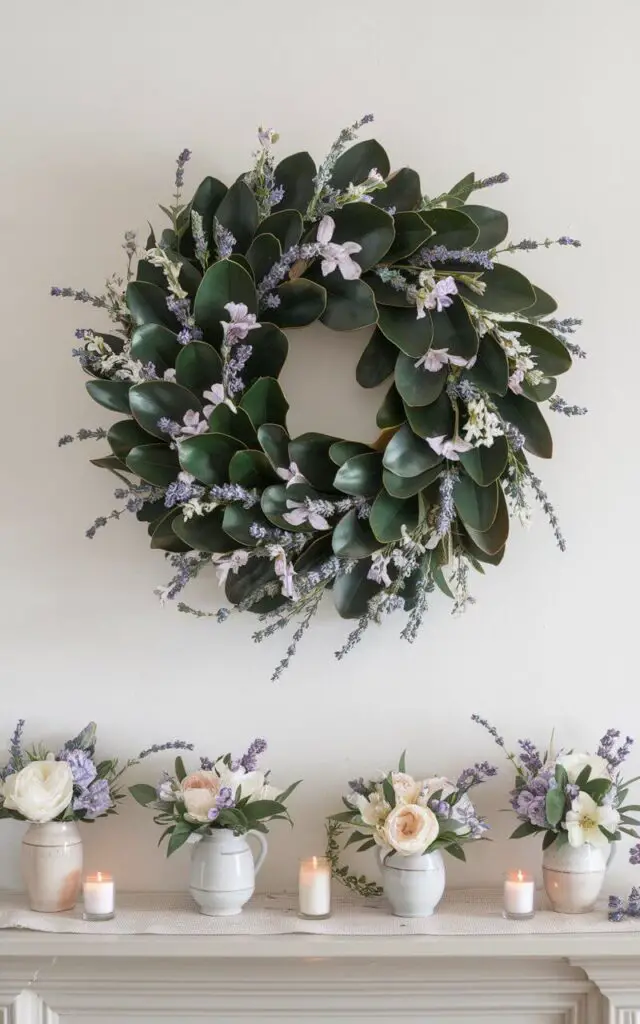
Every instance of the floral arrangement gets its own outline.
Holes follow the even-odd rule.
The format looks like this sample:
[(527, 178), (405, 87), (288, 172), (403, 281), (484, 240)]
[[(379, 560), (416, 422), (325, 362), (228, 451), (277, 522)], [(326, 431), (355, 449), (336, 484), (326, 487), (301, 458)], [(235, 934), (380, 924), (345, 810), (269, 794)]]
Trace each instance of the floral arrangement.
[[(503, 260), (511, 255), (553, 245), (574, 248), (581, 244), (571, 236), (509, 242), (507, 216), (476, 201), (476, 193), (509, 180), (505, 173), (478, 180), (472, 173), (435, 198), (424, 194), (417, 171), (404, 167), (392, 174), (388, 155), (375, 139), (351, 144), (370, 115), (342, 131), (319, 167), (305, 151), (275, 161), (276, 132), (260, 129), (253, 167), (229, 186), (208, 175), (188, 201), (182, 197), (189, 149), (179, 154), (168, 228), (139, 245), (133, 232), (125, 234), (126, 274), (110, 278), (102, 295), (55, 286), (51, 294), (76, 300), (110, 317), (112, 329), (79, 326), (74, 354), (88, 377), (87, 391), (97, 403), (119, 417), (110, 427), (78, 430), (77, 439), (107, 440), (110, 452), (90, 461), (118, 476), (118, 508), (94, 521), (87, 536), (129, 511), (147, 525), (151, 547), (166, 552), (175, 571), (168, 585), (157, 590), (162, 601), (178, 599), (179, 611), (224, 621), (232, 608), (257, 613), (264, 624), (253, 634), (256, 643), (290, 626), (292, 641), (273, 678), (285, 670), (327, 591), (340, 615), (358, 622), (336, 657), (347, 655), (371, 625), (400, 609), (409, 614), (401, 637), (414, 642), (435, 587), (452, 599), (455, 613), (469, 605), (469, 572), (502, 562), (512, 516), (528, 524), (531, 494), (542, 505), (562, 551), (566, 545), (553, 507), (527, 457), (551, 458), (552, 438), (541, 408), (575, 417), (587, 411), (556, 395), (557, 378), (586, 353), (571, 338), (581, 321), (556, 317), (555, 299)], [(277, 380), (289, 350), (285, 331), (319, 321), (333, 331), (371, 330), (355, 375), (366, 389), (389, 383), (368, 445), (315, 431), (291, 438), (286, 425), (288, 404)], [(213, 563), (228, 603), (216, 611), (198, 610), (181, 600), (185, 586)]]
[(155, 811), (154, 822), (164, 828), (160, 842), (168, 835), (167, 857), (171, 855), (192, 837), (196, 838), (216, 829), (229, 829), (239, 836), (251, 830), (268, 833), (267, 821), (284, 820), (292, 824), (285, 802), (300, 783), (295, 782), (282, 792), (272, 785), (269, 772), (263, 772), (257, 769), (258, 757), (268, 748), (265, 739), (255, 739), (241, 758), (235, 759), (228, 753), (214, 760), (204, 757), (200, 759), (200, 769), (188, 774), (180, 755), (176, 759), (174, 776), (164, 771), (156, 787), (146, 784), (137, 784), (129, 788), (132, 795), (141, 805), (150, 807)]
[(190, 745), (177, 741), (161, 745), (155, 745), (120, 767), (116, 759), (98, 760), (96, 756), (96, 723), (91, 722), (76, 736), (70, 740), (55, 754), (42, 744), (27, 749), (23, 744), (24, 720), (20, 719), (17, 724), (9, 744), (9, 761), (0, 771), (0, 818), (9, 818), (41, 824), (54, 820), (91, 822), (100, 817), (117, 813), (117, 803), (125, 798), (121, 786), (121, 779), (125, 771), (151, 754), (168, 749), (193, 749)]
[(466, 860), (463, 845), (483, 837), (489, 826), (478, 814), (469, 796), (469, 791), (497, 773), (496, 768), (485, 762), (463, 771), (455, 783), (442, 775), (417, 779), (406, 772), (406, 759), (403, 753), (397, 771), (391, 771), (376, 779), (367, 781), (361, 778), (349, 782), (349, 794), (342, 799), (347, 810), (331, 816), (328, 832), (328, 852), (334, 875), (351, 889), (365, 895), (377, 894), (364, 877), (349, 876), (348, 868), (340, 867), (337, 858), (337, 834), (345, 829), (353, 829), (343, 848), (358, 843), (357, 852), (364, 852), (378, 846), (390, 856), (422, 855), (443, 849), (460, 860)]
[(634, 740), (628, 736), (622, 742), (619, 730), (609, 729), (601, 739), (595, 755), (573, 751), (554, 753), (551, 748), (543, 753), (528, 739), (518, 741), (519, 754), (507, 752), (504, 740), (493, 725), (477, 715), (471, 718), (485, 728), (502, 749), (515, 768), (515, 785), (510, 795), (510, 803), (521, 823), (512, 834), (512, 838), (520, 838), (539, 833), (543, 835), (543, 850), (554, 844), (579, 847), (587, 843), (593, 846), (603, 846), (621, 839), (623, 832), (638, 839), (636, 828), (640, 822), (631, 815), (640, 810), (640, 805), (625, 804), (630, 787), (640, 776), (624, 782), (618, 770), (630, 752)]

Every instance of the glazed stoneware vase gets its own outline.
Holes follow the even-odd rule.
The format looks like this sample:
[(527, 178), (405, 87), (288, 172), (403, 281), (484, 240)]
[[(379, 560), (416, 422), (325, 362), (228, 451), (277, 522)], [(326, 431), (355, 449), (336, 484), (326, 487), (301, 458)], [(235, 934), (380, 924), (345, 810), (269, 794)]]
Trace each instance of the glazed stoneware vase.
[[(204, 836), (193, 846), (190, 877), (190, 892), (199, 907), (201, 913), (210, 916), (229, 916), (241, 913), (243, 907), (252, 896), (255, 888), (255, 878), (263, 863), (267, 853), (267, 842), (260, 832), (249, 832), (244, 836), (237, 836), (231, 830), (220, 829)], [(259, 848), (255, 858), (248, 841), (251, 837), (257, 842)]]
[(391, 906), (394, 915), (400, 917), (424, 917), (431, 916), (442, 898), (445, 888), (445, 867), (440, 850), (431, 853), (403, 856), (396, 854), (392, 855), (379, 849), (378, 853), (385, 895)]
[(543, 852), (543, 878), (545, 890), (553, 910), (560, 913), (571, 914), (587, 913), (593, 909), (601, 893), (609, 860), (612, 850), (609, 846), (605, 847), (593, 846), (587, 843), (579, 847), (573, 847), (567, 843), (559, 847), (554, 843)]
[(23, 877), (29, 898), (30, 908), (35, 911), (50, 913), (72, 910), (76, 903), (81, 887), (83, 856), (82, 841), (75, 822), (52, 821), (41, 824), (31, 824), (23, 838), (21, 857)]

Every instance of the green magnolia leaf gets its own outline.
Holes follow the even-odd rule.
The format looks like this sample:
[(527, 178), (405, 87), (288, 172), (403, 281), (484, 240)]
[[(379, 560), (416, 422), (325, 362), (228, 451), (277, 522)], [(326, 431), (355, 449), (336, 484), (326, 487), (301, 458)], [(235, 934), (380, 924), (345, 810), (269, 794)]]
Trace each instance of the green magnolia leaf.
[(412, 407), (406, 404), (405, 409), (406, 418), (413, 432), (422, 438), (436, 437), (444, 435), (448, 437), (453, 436), (454, 426), (454, 411), (448, 396), (444, 390), (435, 401), (429, 405), (421, 407)]
[(256, 236), (247, 250), (247, 259), (252, 270), (255, 281), (259, 284), (270, 270), (273, 265), (280, 260), (282, 253), (281, 245), (277, 238), (271, 233), (261, 233)]
[(465, 300), (483, 310), (501, 313), (523, 311), (534, 302), (535, 296), (532, 286), (522, 274), (510, 267), (498, 264), (492, 270), (483, 272), (481, 280), (486, 286), (485, 293), (481, 296), (458, 281), (458, 292)]
[(195, 341), (185, 346), (182, 346), (175, 363), (177, 383), (185, 387), (200, 397), (204, 391), (210, 390), (213, 384), (222, 382), (222, 361), (216, 350), (210, 345), (203, 342)]
[(277, 381), (271, 378), (260, 378), (245, 392), (240, 403), (240, 408), (246, 412), (256, 430), (264, 424), (275, 424), (286, 425), (286, 417), (289, 405)]
[(383, 466), (398, 476), (405, 478), (413, 478), (431, 469), (442, 461), (441, 456), (434, 452), (426, 441), (416, 436), (406, 422), (390, 441), (384, 452), (383, 459)]
[(209, 417), (209, 431), (213, 433), (220, 433), (237, 439), (250, 448), (256, 448), (258, 443), (256, 431), (245, 411), (239, 408), (234, 411), (225, 403), (219, 403)]
[(154, 436), (166, 441), (168, 435), (159, 428), (158, 423), (163, 417), (182, 424), (185, 414), (190, 411), (201, 412), (201, 405), (192, 392), (175, 383), (162, 381), (149, 381), (130, 387), (129, 402), (132, 414), (143, 429)]
[(496, 339), (489, 332), (480, 340), (478, 354), (475, 365), (464, 373), (465, 378), (483, 390), (493, 394), (504, 395), (508, 389), (509, 368), (506, 354)]
[(336, 578), (333, 589), (334, 604), (340, 616), (349, 619), (362, 617), (367, 610), (367, 602), (380, 590), (379, 585), (366, 577), (371, 566), (369, 559), (363, 559), (358, 561), (350, 572), (341, 574)]
[(498, 506), (498, 486), (496, 482), (486, 486), (480, 486), (469, 476), (465, 473), (460, 475), (454, 486), (453, 496), (456, 509), (466, 528), (484, 532), (490, 528), (496, 517)]
[(152, 524), (150, 547), (157, 550), (161, 550), (174, 553), (181, 553), (189, 550), (190, 546), (184, 541), (179, 538), (173, 529), (173, 522), (178, 517), (182, 518), (180, 510), (174, 508), (167, 512)]
[(422, 198), (422, 192), (418, 173), (411, 168), (405, 167), (393, 173), (386, 179), (386, 188), (373, 193), (373, 204), (384, 209), (394, 208), (398, 212), (414, 210), (419, 206)]
[(181, 328), (177, 320), (169, 310), (166, 303), (167, 293), (160, 288), (153, 284), (142, 281), (135, 281), (128, 284), (126, 291), (125, 300), (133, 321), (138, 326), (149, 324), (157, 324), (167, 326), (171, 331), (176, 332)]
[[(277, 580), (271, 560), (264, 558), (251, 558), (246, 565), (240, 568), (237, 572), (229, 573), (225, 586), (225, 593), (228, 600), (235, 605), (253, 597), (258, 589), (269, 583), (275, 583)], [(251, 606), (250, 610), (260, 614), (277, 606), (286, 600), (281, 594), (276, 598), (267, 598), (265, 602), (261, 601)]]
[(362, 278), (372, 289), (374, 293), (378, 307), (386, 307), (386, 306), (410, 309), (414, 309), (414, 316), (416, 311), (416, 307), (415, 302), (410, 301), (407, 297), (405, 291), (394, 288), (389, 284), (380, 279), (377, 273), (366, 273)]
[(315, 163), (308, 152), (299, 152), (286, 157), (276, 166), (274, 174), (276, 186), (284, 188), (284, 195), (281, 203), (272, 209), (277, 210), (297, 210), (301, 213), (305, 212), (313, 195), (314, 189), (314, 184), (313, 180), (316, 174)]
[(427, 312), (423, 318), (416, 318), (416, 308), (406, 309), (391, 307), (379, 307), (378, 325), (381, 332), (401, 351), (415, 360), (427, 352), (432, 343), (433, 335), (433, 324), (431, 315)]
[(417, 212), (401, 212), (394, 215), (395, 237), (390, 249), (385, 256), (385, 263), (394, 263), (409, 256), (426, 243), (427, 239), (433, 234), (432, 230)]
[[(217, 220), (233, 235), (236, 241), (233, 249), (237, 252), (244, 253), (249, 245), (256, 231), (259, 219), (257, 203), (252, 191), (243, 180), (238, 180), (229, 189), (217, 208), (216, 215)], [(237, 299), (232, 301), (241, 301)]]
[(223, 335), (221, 321), (229, 321), (229, 314), (225, 307), (228, 302), (243, 303), (248, 307), (249, 313), (257, 314), (257, 299), (254, 282), (248, 272), (234, 261), (225, 259), (217, 262), (206, 271), (195, 298), (194, 307), (194, 317), (204, 333), (206, 339), (213, 343), (219, 343)]
[(447, 349), (450, 354), (469, 360), (478, 353), (478, 338), (465, 305), (458, 295), (452, 298), (451, 306), (432, 315), (433, 329), (432, 349)]
[(295, 559), (294, 566), (296, 573), (308, 572), (316, 568), (330, 557), (332, 553), (331, 534), (326, 533), (313, 540), (306, 546), (301, 554)]
[(532, 319), (551, 315), (556, 312), (558, 307), (556, 301), (547, 293), (537, 286), (532, 286), (535, 296), (535, 302), (531, 305), (522, 310), (522, 314)]
[(180, 241), (180, 252), (190, 258), (195, 258), (195, 248), (193, 238), (191, 222), (191, 212), (197, 212), (202, 219), (203, 232), (209, 253), (213, 254), (215, 249), (213, 235), (213, 220), (216, 211), (227, 191), (227, 185), (208, 175), (199, 185), (190, 204), (189, 215), (189, 224)]
[(469, 197), (474, 190), (475, 176), (474, 172), (471, 172), (458, 181), (455, 185), (450, 188), (448, 193), (449, 197), (446, 205), (454, 208), (460, 203), (464, 203)]
[(337, 523), (332, 534), (332, 544), (334, 553), (340, 557), (358, 559), (367, 557), (380, 547), (379, 542), (372, 532), (367, 520), (358, 518), (357, 509), (350, 509)]
[(156, 372), (160, 375), (167, 369), (173, 367), (181, 347), (178, 342), (176, 334), (160, 324), (149, 323), (134, 329), (131, 340), (131, 357), (138, 360), (144, 365), (151, 363), (155, 366)]
[(251, 266), (245, 256), (239, 253), (232, 253), (229, 257), (229, 261), (234, 263), (244, 270), (245, 272), (251, 279), (255, 283)]
[(123, 381), (92, 380), (86, 383), (85, 386), (89, 394), (98, 404), (111, 411), (125, 413), (130, 413), (129, 397), (130, 383)]
[(484, 551), (468, 536), (460, 526), (460, 538), (464, 548), (476, 561), (493, 565), (499, 565), (504, 558), (505, 550), (504, 546), (491, 554)]
[(429, 247), (442, 246), (452, 250), (468, 248), (474, 245), (479, 235), (479, 229), (471, 218), (461, 211), (452, 209), (435, 208), (427, 211), (421, 211), (421, 216), (433, 231), (433, 235), (429, 240)]
[(235, 438), (223, 434), (213, 433), (208, 433), (188, 438), (179, 444), (179, 458), (182, 469), (191, 474), (199, 481), (209, 486), (220, 485), (226, 482), (228, 478), (229, 463), (233, 455), (245, 446)]
[(480, 550), (488, 555), (495, 555), (503, 549), (507, 541), (509, 530), (509, 519), (508, 510), (502, 489), (498, 485), (498, 508), (493, 522), (488, 530), (480, 531), (467, 527), (467, 531), (471, 540)]
[(503, 420), (514, 425), (525, 436), (525, 448), (533, 454), (543, 458), (551, 458), (553, 453), (553, 444), (550, 432), (545, 420), (536, 404), (523, 397), (508, 392), (505, 396), (495, 396), (495, 404)]
[(267, 456), (261, 451), (249, 449), (250, 450), (240, 450), (232, 456), (229, 466), (229, 479), (231, 483), (238, 484), (247, 489), (257, 488), (261, 490), (270, 485), (278, 482), (278, 478)]
[[(267, 217), (259, 226), (257, 238), (269, 233), (276, 238), (280, 245), (282, 252), (285, 252), (300, 241), (304, 227), (302, 217), (296, 210), (288, 208)], [(256, 276), (257, 281), (262, 279)], [(272, 262), (276, 262), (275, 258)]]
[(348, 494), (356, 496), (371, 496), (377, 493), (381, 487), (382, 461), (382, 455), (377, 452), (356, 455), (348, 459), (337, 471), (333, 484), (336, 489)]
[(243, 380), (248, 384), (261, 377), (268, 377), (277, 378), (283, 368), (288, 352), (288, 341), (285, 334), (272, 323), (262, 323), (260, 329), (251, 332), (248, 339), (251, 343), (252, 353), (247, 362), (243, 374)]
[(479, 229), (479, 235), (472, 247), (475, 251), (483, 251), (490, 250), (498, 246), (507, 236), (509, 228), (508, 219), (504, 213), (484, 206), (470, 205), (465, 205), (463, 211), (466, 215), (470, 217)]
[(269, 423), (259, 427), (257, 433), (258, 439), (262, 448), (275, 469), (284, 468), (289, 469), (289, 436), (285, 428), (277, 424)]
[(103, 468), (108, 470), (128, 484), (128, 478), (121, 475), (130, 472), (123, 461), (113, 455), (100, 458), (90, 460), (90, 463), (98, 468)]
[(180, 470), (177, 453), (166, 444), (143, 444), (131, 449), (126, 460), (127, 466), (144, 480), (154, 485), (162, 487), (167, 486), (175, 480)]
[(494, 438), (494, 442), (490, 447), (482, 446), (476, 447), (465, 453), (460, 453), (460, 461), (465, 471), (472, 480), (482, 488), (486, 488), (500, 477), (506, 468), (508, 459), (508, 444), (504, 436)]
[(151, 443), (153, 438), (133, 420), (129, 418), (114, 423), (108, 430), (107, 439), (113, 453), (119, 460), (125, 460), (130, 450), (138, 445)]
[(372, 451), (371, 447), (361, 442), (347, 441), (337, 441), (329, 448), (329, 456), (332, 462), (337, 466), (341, 466), (350, 458), (356, 455), (367, 453)]
[(359, 185), (367, 179), (371, 170), (375, 168), (384, 179), (389, 175), (390, 167), (388, 157), (384, 149), (375, 139), (360, 142), (349, 148), (339, 157), (334, 166), (330, 183), (334, 188), (340, 191), (346, 190), (350, 184)]
[(276, 325), (283, 328), (294, 328), (307, 326), (321, 317), (325, 310), (327, 303), (327, 294), (326, 289), (315, 282), (301, 278), (285, 282), (274, 291), (281, 304), (275, 309), (269, 310), (270, 319)]
[(419, 505), (417, 496), (405, 499), (393, 497), (384, 490), (378, 494), (373, 504), (369, 520), (370, 527), (373, 533), (381, 543), (385, 544), (401, 539), (403, 525), (410, 532), (417, 527), (419, 519)]
[(350, 331), (374, 325), (377, 321), (378, 313), (373, 293), (370, 287), (361, 280), (346, 281), (335, 271), (323, 280), (327, 295), (327, 304), (321, 319), (327, 328), (338, 331)]
[(361, 356), (356, 368), (356, 380), (361, 387), (368, 388), (376, 387), (391, 375), (394, 371), (397, 354), (397, 349), (386, 337), (379, 328), (376, 328)]
[[(256, 524), (260, 526), (269, 527), (269, 522), (259, 509), (253, 507), (248, 509), (237, 503), (227, 504), (224, 510), (222, 524), (224, 531), (235, 541), (243, 547), (255, 547), (258, 543), (258, 539), (253, 536), (250, 528)], [(247, 454), (239, 451), (238, 455)]]
[(398, 476), (386, 469), (383, 470), (383, 485), (388, 494), (396, 498), (406, 499), (418, 494), (434, 482), (439, 476), (442, 471), (442, 467), (440, 463), (434, 467), (415, 477), (406, 478)]
[(330, 491), (333, 487), (333, 483), (336, 472), (336, 467), (329, 454), (330, 447), (339, 439), (334, 436), (314, 432), (310, 432), (301, 435), (289, 442), (289, 454), (290, 462), (296, 464), (300, 472), (309, 482), (313, 487), (321, 491)]
[(281, 529), (296, 532), (304, 532), (309, 530), (309, 523), (304, 523), (299, 526), (294, 526), (282, 517), (291, 510), (287, 502), (299, 500), (295, 498), (291, 489), (287, 489), (283, 483), (267, 487), (263, 492), (261, 498), (261, 508), (265, 515), (271, 523)]
[(172, 527), (177, 536), (195, 550), (214, 553), (231, 551), (239, 547), (238, 543), (223, 530), (223, 508), (217, 508), (213, 512), (200, 516), (194, 516), (187, 521), (179, 514), (172, 522)]
[[(331, 214), (336, 226), (331, 241), (335, 243), (356, 242), (362, 247), (360, 252), (354, 253), (352, 258), (366, 271), (380, 261), (385, 255), (393, 242), (395, 233), (393, 218), (387, 213), (371, 204), (358, 202), (349, 204)], [(334, 270), (333, 276), (340, 276), (339, 270)]]
[(392, 384), (379, 408), (376, 418), (376, 424), (381, 429), (388, 429), (399, 425), (404, 422), (405, 418), (404, 406), (395, 386), (395, 384)]
[(555, 378), (551, 377), (545, 377), (537, 384), (532, 384), (526, 380), (521, 381), (522, 391), (525, 397), (532, 401), (539, 403), (546, 401), (555, 393), (557, 386), (557, 382)]
[(398, 392), (406, 404), (410, 406), (425, 406), (436, 401), (442, 392), (446, 383), (448, 370), (446, 365), (433, 373), (422, 366), (416, 366), (416, 360), (401, 352), (398, 356), (395, 371), (395, 384)]
[(533, 357), (536, 364), (536, 368), (546, 374), (557, 376), (565, 372), (571, 368), (572, 362), (571, 355), (561, 341), (541, 326), (530, 324), (520, 321), (504, 322), (500, 325), (502, 330), (520, 332), (521, 342), (531, 347)]

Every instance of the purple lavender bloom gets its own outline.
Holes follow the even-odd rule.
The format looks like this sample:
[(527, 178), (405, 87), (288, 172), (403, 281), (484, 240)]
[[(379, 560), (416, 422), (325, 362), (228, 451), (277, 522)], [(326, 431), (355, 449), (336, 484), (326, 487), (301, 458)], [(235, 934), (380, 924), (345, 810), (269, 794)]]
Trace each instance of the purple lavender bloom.
[(214, 217), (214, 243), (221, 260), (227, 258), (231, 255), (236, 244), (236, 239), (230, 231), (226, 228)]
[(245, 385), (242, 379), (241, 374), (252, 353), (252, 346), (248, 344), (240, 344), (234, 346), (232, 350), (232, 356), (223, 368), (223, 386), (226, 394), (233, 396), (237, 394), (243, 390)]
[(430, 802), (430, 808), (434, 813), (447, 818), (451, 815), (451, 806), (445, 801), (440, 801), (435, 799)]
[(73, 800), (73, 811), (86, 811), (85, 817), (92, 820), (105, 813), (111, 807), (113, 802), (111, 798), (108, 781), (104, 779), (93, 781), (93, 783)]
[(512, 794), (512, 805), (518, 816), (528, 821), (532, 824), (543, 828), (548, 827), (548, 823), (546, 819), (546, 795), (537, 795), (526, 789), (524, 789)]
[(275, 206), (280, 204), (283, 200), (285, 196), (285, 191), (284, 186), (280, 185), (273, 188), (270, 193), (269, 199), (270, 206)]
[(57, 760), (67, 762), (71, 771), (74, 785), (85, 791), (95, 779), (97, 774), (97, 769), (94, 763), (87, 753), (81, 749), (65, 750), (58, 755)]
[(472, 767), (464, 770), (459, 777), (455, 787), (459, 790), (465, 791), (474, 786), (482, 783), (488, 778), (497, 775), (497, 768), (486, 762), (477, 763)]
[(357, 795), (367, 796), (368, 792), (364, 782), (364, 780), (361, 776), (360, 778), (352, 780), (348, 782), (348, 786), (351, 791)]
[(539, 752), (531, 740), (526, 739), (517, 741), (521, 749), (520, 759), (522, 764), (527, 771), (534, 775), (542, 769), (542, 760)]
[(460, 262), (479, 266), (486, 270), (493, 270), (494, 264), (487, 251), (475, 251), (468, 248), (460, 250), (451, 250), (441, 244), (432, 248), (426, 247), (421, 249), (419, 253), (419, 260), (423, 262)]
[(576, 799), (580, 792), (580, 788), (575, 784), (568, 783), (565, 789), (565, 793), (568, 798), (572, 801)]
[(608, 762), (610, 769), (616, 769), (627, 758), (634, 742), (633, 738), (627, 736), (622, 744), (615, 746), (620, 737), (620, 730), (613, 729), (609, 729), (601, 739), (597, 750), (597, 754)]
[(629, 860), (630, 864), (635, 865), (640, 865), (640, 842), (638, 844), (632, 847), (629, 852)]
[(267, 748), (267, 741), (261, 738), (256, 738), (250, 745), (247, 751), (240, 760), (239, 765), (248, 773), (256, 770), (258, 756), (265, 752)]
[(200, 759), (200, 770), (205, 771), (213, 771), (213, 762), (210, 758), (202, 757)]
[(503, 748), (505, 747), (505, 743), (504, 738), (499, 735), (496, 727), (491, 725), (487, 720), (482, 718), (477, 714), (473, 714), (470, 719), (485, 728), (493, 738), (497, 745)]
[(179, 155), (176, 161), (177, 166), (175, 180), (176, 192), (179, 192), (183, 186), (184, 182), (184, 167), (191, 157), (192, 154), (190, 150), (185, 148)]
[(167, 433), (170, 437), (174, 438), (181, 433), (181, 425), (167, 417), (161, 417), (157, 423), (158, 429), (164, 433)]
[(568, 236), (562, 236), (557, 240), (559, 244), (563, 246), (581, 247), (581, 242)]
[(232, 791), (229, 787), (222, 787), (219, 792), (216, 798), (215, 807), (208, 812), (208, 817), (210, 821), (216, 821), (221, 811), (225, 809), (229, 809), (235, 807), (235, 800)]
[(505, 172), (500, 172), (500, 173), (475, 182), (473, 186), (474, 189), (479, 189), (493, 186), (493, 185), (505, 183), (509, 181), (509, 175)]
[(204, 492), (205, 489), (195, 483), (195, 479), (192, 475), (185, 472), (180, 472), (176, 480), (171, 483), (167, 488), (164, 499), (165, 507), (170, 508), (176, 505), (190, 500), (191, 498), (199, 496)]

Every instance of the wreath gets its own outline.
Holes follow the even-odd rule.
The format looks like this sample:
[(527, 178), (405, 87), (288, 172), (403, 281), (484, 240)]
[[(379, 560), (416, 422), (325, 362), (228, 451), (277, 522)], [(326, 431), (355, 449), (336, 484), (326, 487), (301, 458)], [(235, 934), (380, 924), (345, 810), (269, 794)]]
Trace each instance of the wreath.
[[(126, 275), (109, 278), (103, 295), (55, 287), (51, 292), (104, 310), (115, 325), (112, 334), (81, 327), (74, 354), (90, 378), (85, 387), (96, 403), (121, 416), (109, 429), (81, 429), (76, 438), (105, 438), (112, 452), (91, 462), (121, 478), (115, 495), (124, 505), (95, 520), (87, 535), (129, 510), (147, 525), (151, 547), (166, 552), (175, 573), (157, 594), (173, 601), (213, 561), (230, 605), (261, 617), (256, 642), (292, 624), (291, 646), (273, 678), (285, 668), (328, 590), (341, 617), (359, 620), (337, 657), (353, 648), (369, 625), (402, 608), (409, 615), (401, 635), (412, 643), (423, 620), (430, 592), (439, 587), (461, 612), (469, 601), (468, 570), (501, 563), (507, 544), (510, 514), (528, 521), (531, 492), (543, 504), (561, 548), (565, 547), (555, 513), (525, 453), (551, 458), (553, 442), (540, 405), (572, 416), (585, 412), (556, 396), (556, 380), (583, 352), (570, 337), (581, 321), (555, 318), (556, 302), (501, 258), (515, 251), (581, 244), (569, 237), (506, 244), (508, 221), (502, 212), (473, 202), (476, 191), (507, 181), (505, 173), (479, 181), (471, 173), (445, 193), (428, 199), (416, 171), (406, 167), (391, 174), (388, 155), (376, 140), (351, 143), (369, 115), (342, 132), (319, 168), (305, 151), (274, 161), (275, 132), (260, 129), (253, 167), (229, 187), (206, 176), (189, 202), (182, 201), (187, 149), (178, 156), (173, 203), (162, 209), (172, 224), (139, 249), (134, 232), (125, 233)], [(286, 424), (288, 404), (277, 380), (289, 349), (285, 331), (320, 321), (333, 331), (372, 330), (356, 369), (356, 380), (367, 389), (391, 380), (376, 417), (378, 436), (370, 445), (315, 431), (290, 438)], [(223, 621), (231, 609), (203, 612), (179, 600), (178, 610)]]

